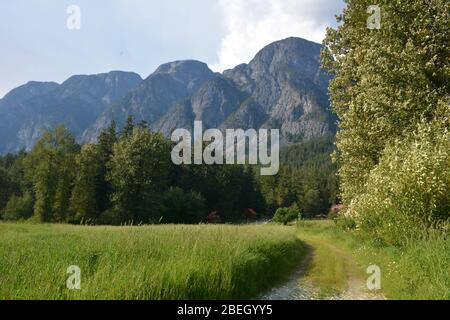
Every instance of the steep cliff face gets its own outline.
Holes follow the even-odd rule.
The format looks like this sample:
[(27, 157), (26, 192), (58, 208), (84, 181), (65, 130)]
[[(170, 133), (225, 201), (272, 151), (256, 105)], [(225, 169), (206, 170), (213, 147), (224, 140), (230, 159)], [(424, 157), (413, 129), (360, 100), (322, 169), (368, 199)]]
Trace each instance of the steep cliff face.
[(155, 130), (161, 131), (168, 137), (175, 128), (192, 128), (194, 120), (202, 120), (205, 128), (256, 128), (277, 128), (281, 130), (282, 143), (295, 143), (315, 137), (335, 134), (335, 119), (329, 110), (327, 91), (329, 76), (320, 68), (319, 59), (321, 45), (298, 38), (289, 38), (271, 44), (261, 50), (249, 64), (243, 64), (221, 74), (212, 72), (206, 64), (195, 60), (177, 61), (162, 65), (144, 81), (135, 73), (117, 72), (88, 76), (73, 76), (62, 84), (31, 82), (12, 91), (0, 101), (0, 153), (15, 152), (23, 148), (31, 148), (44, 130), (63, 123), (72, 131), (80, 142), (95, 141), (99, 133), (114, 120), (120, 128), (130, 114), (138, 122), (144, 120)]
[(185, 61), (177, 61), (161, 65), (157, 70), (141, 83), (141, 85), (127, 94), (124, 98), (112, 105), (100, 115), (100, 117), (87, 129), (83, 135), (83, 140), (87, 141), (91, 141), (95, 140), (99, 133), (109, 125), (113, 119), (121, 127), (129, 115), (132, 115), (136, 121), (140, 121), (144, 120), (152, 126), (164, 116), (175, 103), (179, 102), (193, 94), (206, 81), (215, 75), (204, 63), (192, 60)]
[(239, 108), (244, 98), (245, 94), (236, 88), (233, 82), (221, 76), (217, 76), (205, 82), (191, 97), (180, 103), (174, 105), (169, 112), (160, 119), (155, 125), (155, 129), (162, 132), (166, 135), (170, 135), (173, 130), (177, 128), (182, 128), (191, 129), (195, 120), (202, 120), (204, 129), (211, 128), (219, 128), (229, 116)]
[[(235, 69), (224, 71), (224, 76), (233, 80), (236, 85), (243, 91), (248, 93), (256, 110), (264, 110), (265, 116), (263, 127), (281, 129), (284, 142), (297, 142), (302, 140), (334, 133), (335, 129), (334, 118), (329, 111), (329, 103), (327, 93), (329, 78), (327, 74), (321, 69), (319, 60), (320, 56), (321, 45), (298, 38), (289, 38), (284, 40), (273, 43), (261, 50), (249, 64), (238, 65)], [(254, 118), (244, 110), (240, 110), (239, 114), (244, 126), (248, 126), (243, 119), (248, 119), (254, 122)]]
[[(29, 116), (29, 114), (34, 110), (29, 110), (21, 106), (29, 100), (39, 96), (44, 95), (58, 88), (59, 84), (52, 82), (36, 82), (32, 81), (11, 91), (0, 101), (0, 153), (13, 152), (17, 151), (17, 147), (20, 143), (18, 140), (18, 136), (21, 125)], [(22, 141), (23, 145), (31, 145), (34, 141)], [(33, 140), (33, 135), (31, 135), (30, 140)]]

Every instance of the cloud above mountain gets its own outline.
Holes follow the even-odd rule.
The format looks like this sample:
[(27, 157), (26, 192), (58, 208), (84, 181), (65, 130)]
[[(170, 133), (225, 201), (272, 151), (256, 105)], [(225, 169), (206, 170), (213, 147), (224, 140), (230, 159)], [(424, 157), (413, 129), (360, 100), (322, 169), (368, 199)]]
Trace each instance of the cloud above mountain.
[(224, 33), (218, 53), (218, 63), (211, 67), (217, 71), (221, 71), (230, 68), (243, 61), (249, 61), (255, 54), (258, 49), (274, 41), (293, 36), (300, 37), (320, 43), (324, 38), (326, 27), (335, 24), (334, 15), (342, 11), (344, 5), (343, 1), (317, 0), (219, 0), (219, 4), (222, 14)]

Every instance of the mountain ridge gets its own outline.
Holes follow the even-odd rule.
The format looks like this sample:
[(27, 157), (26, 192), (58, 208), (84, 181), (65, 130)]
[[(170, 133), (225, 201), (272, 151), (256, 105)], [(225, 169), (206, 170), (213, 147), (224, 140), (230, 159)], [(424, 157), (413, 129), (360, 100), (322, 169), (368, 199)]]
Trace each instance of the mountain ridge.
[(104, 129), (114, 120), (121, 128), (129, 114), (138, 122), (144, 119), (154, 131), (160, 131), (167, 136), (176, 128), (192, 129), (193, 120), (202, 120), (205, 128), (277, 128), (281, 130), (282, 144), (294, 143), (316, 137), (333, 134), (336, 130), (334, 117), (329, 110), (327, 88), (330, 77), (319, 67), (321, 45), (304, 39), (292, 37), (269, 44), (260, 50), (248, 64), (241, 64), (222, 73), (213, 72), (205, 63), (195, 60), (180, 60), (162, 64), (145, 79), (132, 72), (116, 71), (94, 75), (73, 75), (61, 84), (32, 82), (12, 90), (0, 102), (0, 117), (9, 120), (10, 124), (0, 123), (0, 153), (16, 152), (23, 148), (30, 149), (44, 130), (63, 123), (72, 131), (79, 142), (93, 142)]

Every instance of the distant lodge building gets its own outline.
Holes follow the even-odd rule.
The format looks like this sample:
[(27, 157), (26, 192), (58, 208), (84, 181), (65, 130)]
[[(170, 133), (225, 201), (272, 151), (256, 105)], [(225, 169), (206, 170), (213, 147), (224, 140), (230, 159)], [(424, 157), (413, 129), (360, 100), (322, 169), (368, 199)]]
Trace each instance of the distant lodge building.
[(347, 209), (347, 206), (342, 204), (333, 204), (330, 209), (331, 212), (335, 214), (336, 214), (345, 209)]

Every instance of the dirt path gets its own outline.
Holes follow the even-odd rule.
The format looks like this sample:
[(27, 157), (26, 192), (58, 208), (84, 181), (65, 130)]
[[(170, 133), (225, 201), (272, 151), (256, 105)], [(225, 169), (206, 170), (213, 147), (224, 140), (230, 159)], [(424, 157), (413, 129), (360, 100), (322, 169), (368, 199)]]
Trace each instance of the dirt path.
[(364, 269), (355, 262), (350, 252), (326, 239), (319, 237), (302, 235), (300, 237), (307, 247), (307, 253), (302, 263), (299, 267), (291, 276), (288, 281), (281, 286), (275, 288), (261, 297), (261, 299), (274, 300), (309, 300), (313, 299), (336, 300), (384, 300), (385, 298), (382, 294), (370, 292), (366, 286), (366, 280), (362, 271)]
[(314, 287), (310, 282), (305, 280), (305, 277), (307, 273), (308, 266), (310, 265), (313, 258), (312, 249), (309, 244), (304, 243), (307, 247), (307, 253), (299, 267), (295, 270), (286, 282), (280, 286), (274, 288), (259, 298), (262, 300), (312, 300), (316, 294)]
[(373, 292), (369, 291), (366, 284), (366, 280), (361, 274), (361, 267), (354, 260), (350, 252), (335, 245), (330, 243), (326, 243), (327, 246), (332, 254), (339, 255), (343, 259), (345, 266), (345, 289), (335, 295), (328, 297), (328, 299), (333, 300), (384, 300), (386, 299), (381, 293), (377, 292)]

